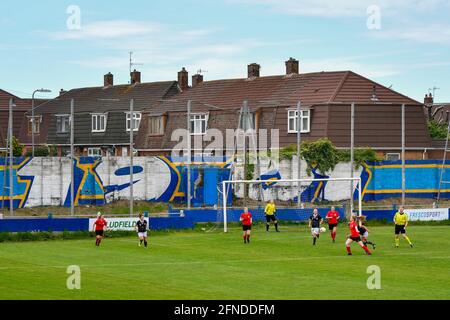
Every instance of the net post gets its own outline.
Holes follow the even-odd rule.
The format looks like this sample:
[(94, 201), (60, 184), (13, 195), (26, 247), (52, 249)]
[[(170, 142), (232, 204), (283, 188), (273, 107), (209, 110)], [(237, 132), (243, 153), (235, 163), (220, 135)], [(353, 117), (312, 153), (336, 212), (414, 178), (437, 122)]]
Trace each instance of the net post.
[(358, 179), (358, 195), (359, 213), (358, 211), (359, 216), (362, 216), (362, 183), (361, 185), (362, 181), (360, 177)]
[(222, 181), (222, 186), (223, 190), (222, 194), (223, 198), (223, 211), (224, 229), (225, 234), (227, 231), (227, 202), (226, 204), (227, 198), (226, 185), (226, 181)]

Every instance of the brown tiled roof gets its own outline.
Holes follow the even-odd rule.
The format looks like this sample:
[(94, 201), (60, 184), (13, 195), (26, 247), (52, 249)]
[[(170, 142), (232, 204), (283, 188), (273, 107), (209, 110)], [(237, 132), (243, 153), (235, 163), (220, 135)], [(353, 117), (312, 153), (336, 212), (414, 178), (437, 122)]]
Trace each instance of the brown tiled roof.
[(35, 109), (35, 114), (52, 113), (70, 113), (70, 100), (74, 98), (75, 104), (75, 113), (86, 112), (105, 112), (119, 110), (125, 110), (129, 108), (130, 100), (134, 98), (134, 106), (135, 110), (140, 110), (152, 103), (152, 102), (161, 100), (173, 87), (177, 85), (177, 81), (164, 81), (162, 82), (138, 83), (131, 85), (117, 85), (106, 87), (90, 87), (73, 89), (65, 93), (54, 99), (42, 104)]
[[(342, 117), (331, 120), (331, 110), (349, 113), (349, 105), (352, 101), (358, 104), (359, 117), (381, 115), (379, 106), (383, 106), (385, 112), (394, 109), (396, 118), (398, 109), (390, 105), (406, 104), (413, 106), (407, 114), (410, 127), (414, 134), (409, 133), (408, 144), (415, 141), (422, 146), (429, 146), (431, 142), (424, 121), (421, 103), (372, 81), (351, 71), (335, 71), (261, 77), (250, 79), (234, 79), (206, 81), (157, 104), (148, 105), (145, 111), (148, 115), (157, 115), (168, 114), (166, 130), (164, 136), (153, 136), (148, 134), (147, 117), (143, 117), (136, 143), (138, 149), (170, 149), (173, 145), (170, 139), (173, 129), (186, 127), (186, 105), (188, 100), (192, 100), (192, 112), (200, 112), (209, 111), (210, 115), (208, 126), (223, 130), (237, 127), (237, 113), (245, 99), (252, 110), (264, 110), (259, 119), (261, 128), (280, 128), (280, 144), (284, 145), (295, 143), (296, 135), (287, 133), (287, 115), (286, 107), (295, 106), (300, 99), (302, 106), (312, 107), (311, 131), (303, 136), (306, 140), (327, 136), (338, 145), (347, 146), (349, 142), (349, 131), (348, 114), (344, 115), (344, 122), (340, 123)], [(378, 129), (368, 132), (361, 130), (358, 134), (357, 145), (389, 146), (390, 138)], [(374, 86), (377, 100), (373, 102)], [(374, 125), (379, 128), (382, 121)], [(179, 116), (172, 114), (180, 111)]]
[(145, 109), (152, 113), (159, 114), (169, 111), (186, 110), (186, 101), (191, 100), (199, 108), (214, 109), (214, 107), (229, 109), (239, 109), (245, 99), (251, 108), (282, 106), (295, 106), (300, 99), (303, 105), (310, 106), (315, 104), (334, 103), (340, 102), (345, 103), (353, 102), (362, 103), (372, 103), (373, 86), (376, 86), (377, 103), (392, 103), (421, 104), (414, 100), (350, 71), (335, 71), (333, 72), (322, 72), (261, 77), (250, 79), (245, 78), (205, 81), (194, 87), (156, 105), (150, 105)]
[(14, 110), (21, 111), (27, 111), (32, 108), (31, 107), (31, 99), (23, 99), (1, 89), (0, 90), (0, 111), (9, 111), (9, 100), (12, 98), (14, 102)]
[(14, 103), (13, 110), (13, 132), (14, 136), (19, 137), (22, 131), (22, 125), (23, 119), (25, 112), (31, 109), (31, 99), (22, 99), (4, 90), (0, 89), (0, 147), (4, 147), (7, 136), (9, 116), (9, 102), (12, 97)]

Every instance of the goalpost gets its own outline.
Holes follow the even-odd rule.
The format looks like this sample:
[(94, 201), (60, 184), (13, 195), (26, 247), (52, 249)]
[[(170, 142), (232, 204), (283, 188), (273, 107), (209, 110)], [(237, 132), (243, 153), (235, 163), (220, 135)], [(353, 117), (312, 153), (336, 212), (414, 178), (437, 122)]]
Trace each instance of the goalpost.
[[(356, 189), (358, 193), (358, 216), (362, 216), (362, 202), (361, 177), (347, 177), (345, 178), (313, 178), (299, 179), (259, 180), (230, 180), (222, 181), (222, 192), (223, 214), (224, 232), (228, 232), (228, 222), (227, 207), (228, 193), (232, 185), (241, 184), (281, 184), (286, 183), (291, 184), (289, 187), (295, 190), (296, 196), (301, 195), (302, 190), (302, 183), (325, 182), (344, 182), (346, 181), (352, 184), (352, 189), (349, 201), (353, 202), (353, 198), (354, 190)], [(299, 210), (303, 210), (303, 208), (295, 207)], [(354, 184), (356, 181), (356, 187)], [(348, 188), (345, 189), (349, 190)]]

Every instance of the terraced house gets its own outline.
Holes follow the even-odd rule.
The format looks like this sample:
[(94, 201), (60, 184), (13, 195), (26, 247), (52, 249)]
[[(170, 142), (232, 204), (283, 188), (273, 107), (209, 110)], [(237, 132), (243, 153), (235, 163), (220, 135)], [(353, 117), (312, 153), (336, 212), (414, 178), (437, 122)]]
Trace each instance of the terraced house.
[[(131, 74), (130, 84), (114, 85), (114, 79), (111, 73), (105, 74), (103, 86), (73, 89), (66, 92), (62, 91), (58, 97), (40, 105), (35, 108), (35, 116), (39, 125), (39, 130), (35, 136), (36, 144), (47, 144), (56, 146), (58, 150), (58, 155), (63, 156), (70, 152), (70, 128), (71, 124), (70, 117), (71, 100), (74, 100), (74, 142), (76, 155), (93, 156), (125, 156), (129, 154), (130, 133), (136, 135), (140, 126), (143, 108), (162, 99), (166, 99), (178, 93), (180, 89), (176, 81), (169, 81), (141, 83), (141, 73), (135, 70)], [(27, 143), (31, 140), (31, 132), (21, 134), (21, 141)], [(134, 100), (133, 114), (130, 113), (130, 99)]]
[[(243, 101), (247, 101), (255, 129), (279, 129), (280, 148), (297, 142), (297, 130), (301, 130), (302, 140), (315, 140), (326, 136), (339, 148), (350, 148), (350, 105), (355, 102), (355, 147), (372, 147), (385, 159), (399, 159), (401, 150), (401, 105), (406, 104), (406, 159), (426, 159), (433, 147), (428, 131), (422, 103), (408, 97), (351, 71), (300, 73), (300, 66), (298, 60), (292, 58), (285, 62), (286, 73), (282, 75), (260, 76), (260, 65), (254, 63), (247, 66), (247, 77), (242, 78), (207, 81), (199, 74), (193, 75), (191, 88), (187, 82), (188, 78), (186, 70), (180, 84), (185, 90), (160, 102), (149, 104), (143, 109), (141, 123), (135, 146), (141, 155), (152, 155), (169, 154), (177, 142), (171, 139), (172, 133), (179, 128), (187, 128), (187, 101), (192, 101), (192, 113), (189, 121), (191, 129), (193, 152), (199, 154), (204, 153), (204, 147), (210, 143), (206, 141), (198, 142), (199, 136), (207, 136), (208, 129), (218, 129), (225, 135), (226, 129), (236, 129), (240, 127), (239, 114)], [(302, 104), (301, 113), (297, 114), (296, 106), (299, 100)], [(297, 119), (300, 115), (300, 128), (297, 128)]]

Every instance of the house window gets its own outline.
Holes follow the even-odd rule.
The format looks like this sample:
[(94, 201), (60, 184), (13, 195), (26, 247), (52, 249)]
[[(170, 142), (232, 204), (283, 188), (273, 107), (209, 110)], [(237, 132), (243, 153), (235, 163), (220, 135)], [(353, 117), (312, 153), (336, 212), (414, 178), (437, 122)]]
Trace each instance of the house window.
[(58, 115), (56, 116), (57, 120), (57, 133), (68, 133), (70, 128), (70, 116), (68, 115)]
[(101, 148), (88, 148), (88, 156), (93, 157), (97, 157), (102, 155)]
[[(310, 110), (300, 110), (301, 115), (300, 119), (301, 129), (300, 133), (306, 133), (310, 132)], [(297, 110), (288, 110), (288, 133), (297, 133), (297, 120), (298, 114)]]
[(401, 157), (400, 153), (386, 153), (386, 160), (400, 160), (401, 158)]
[(92, 114), (92, 132), (105, 132), (106, 128), (106, 123), (107, 119), (106, 114)]
[(163, 117), (161, 116), (150, 116), (149, 119), (149, 134), (154, 135), (160, 135), (164, 133), (163, 121)]
[(191, 130), (191, 134), (195, 135), (198, 134), (206, 134), (206, 132), (208, 116), (207, 114), (191, 114), (190, 118)]
[[(133, 112), (133, 131), (138, 131), (141, 119), (141, 113), (139, 112)], [(130, 112), (127, 112), (126, 115), (126, 131), (130, 131), (131, 125), (131, 123), (130, 118), (131, 120), (130, 114), (131, 116)]]
[(33, 129), (33, 121), (34, 123), (34, 134), (39, 134), (40, 132), (40, 123), (42, 122), (42, 118), (43, 117), (39, 116), (30, 117), (32, 116), (28, 117), (28, 134), (30, 134), (31, 136)]

